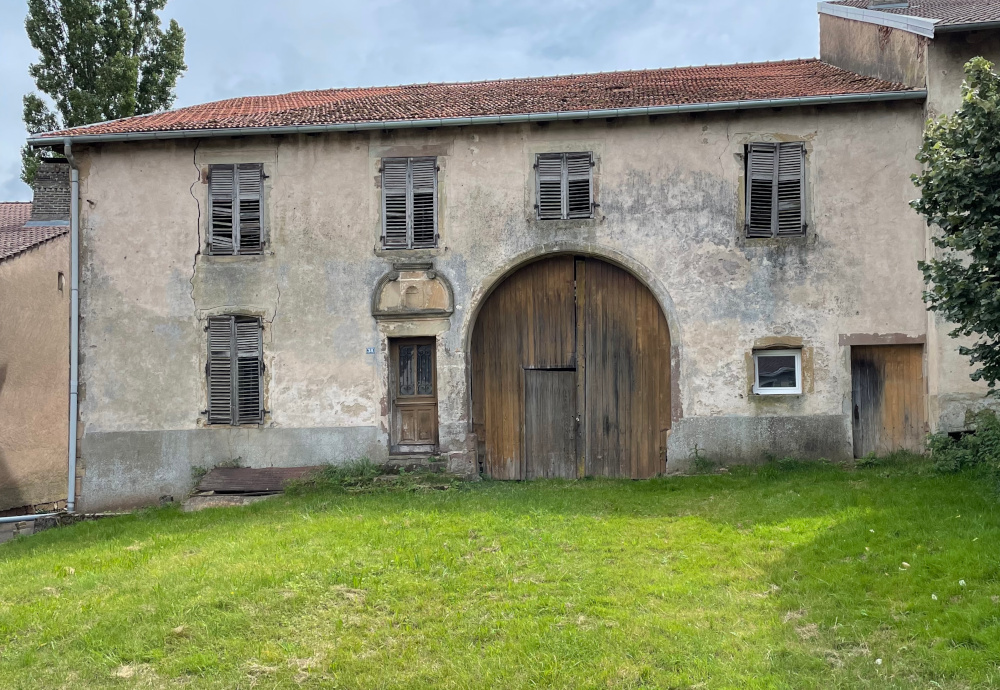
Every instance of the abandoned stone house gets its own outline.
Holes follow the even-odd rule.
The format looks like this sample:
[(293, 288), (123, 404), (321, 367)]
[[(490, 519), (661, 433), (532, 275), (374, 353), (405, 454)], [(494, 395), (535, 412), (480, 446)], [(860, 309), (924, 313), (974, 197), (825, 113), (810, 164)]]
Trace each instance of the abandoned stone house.
[(67, 496), (68, 403), (70, 298), (68, 286), (70, 246), (70, 189), (68, 163), (52, 158), (39, 168), (34, 187), (34, 203), (0, 202), (0, 517), (9, 512), (19, 515), (39, 509), (62, 507)]
[(908, 206), (924, 120), (957, 107), (964, 61), (976, 55), (1000, 56), (1000, 2), (848, 2), (820, 3), (821, 59), (468, 83), (328, 90), (236, 99), (35, 136), (31, 144), (56, 150), (74, 165), (79, 247), (78, 387), (71, 390), (79, 509), (92, 510), (141, 504), (188, 490), (193, 469), (233, 461), (255, 467), (439, 456), (456, 472), (507, 479), (604, 475), (641, 478), (685, 469), (694, 453), (731, 461), (753, 461), (769, 455), (840, 459), (901, 448), (920, 450), (926, 431), (963, 429), (967, 411), (986, 404), (947, 330), (924, 310), (919, 262), (930, 250), (928, 227)]

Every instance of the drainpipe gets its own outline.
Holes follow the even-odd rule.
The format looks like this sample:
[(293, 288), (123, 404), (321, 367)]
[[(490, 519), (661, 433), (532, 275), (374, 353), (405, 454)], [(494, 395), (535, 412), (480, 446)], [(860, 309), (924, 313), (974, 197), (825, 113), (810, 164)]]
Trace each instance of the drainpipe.
[(79, 170), (77, 162), (72, 153), (72, 141), (69, 137), (63, 139), (64, 145), (64, 155), (71, 167), (71, 207), (70, 211), (71, 257), (71, 296), (69, 408), (68, 467), (67, 512), (74, 513), (76, 498), (77, 424), (78, 416), (78, 369), (79, 347)]
[(43, 518), (58, 516), (61, 513), (45, 513), (43, 514), (38, 514), (4, 517), (0, 517), (0, 524), (15, 522), (21, 522), (32, 521)]

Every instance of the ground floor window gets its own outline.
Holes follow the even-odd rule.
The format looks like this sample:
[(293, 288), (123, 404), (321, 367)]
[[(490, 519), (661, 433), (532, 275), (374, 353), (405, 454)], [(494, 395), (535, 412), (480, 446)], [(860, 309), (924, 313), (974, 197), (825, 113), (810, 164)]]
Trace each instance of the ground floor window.
[(258, 424), (263, 422), (262, 376), (263, 371), (262, 350), (262, 324), (258, 317), (226, 315), (210, 318), (208, 324), (208, 360), (207, 367), (208, 389), (208, 420), (210, 424)]
[(753, 390), (756, 395), (802, 394), (801, 378), (801, 350), (761, 350), (754, 352), (755, 378)]

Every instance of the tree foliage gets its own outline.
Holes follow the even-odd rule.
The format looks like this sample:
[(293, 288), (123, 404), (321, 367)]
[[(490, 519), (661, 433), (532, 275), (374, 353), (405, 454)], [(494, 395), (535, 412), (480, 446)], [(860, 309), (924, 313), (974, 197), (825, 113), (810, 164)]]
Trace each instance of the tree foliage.
[[(185, 32), (174, 19), (164, 31), (159, 14), (168, 0), (29, 0), (25, 27), (32, 46), (39, 52), (39, 59), (28, 68), (38, 90), (48, 96), (54, 107), (36, 93), (27, 94), (23, 100), (25, 125), (31, 134), (154, 112), (171, 107), (175, 97), (176, 82), (186, 68), (184, 61)], [(30, 185), (38, 163), (38, 154), (24, 148), (22, 178)]]
[(928, 307), (956, 326), (950, 336), (972, 338), (972, 344), (960, 346), (960, 353), (969, 357), (974, 369), (971, 379), (985, 381), (993, 394), (1000, 375), (1000, 212), (1000, 80), (991, 63), (983, 58), (975, 58), (966, 65), (961, 107), (954, 113), (928, 123), (917, 159), (923, 166), (923, 171), (912, 178), (921, 191), (921, 197), (911, 205), (937, 229), (931, 241), (938, 250), (928, 261), (919, 264), (928, 287), (923, 295)]

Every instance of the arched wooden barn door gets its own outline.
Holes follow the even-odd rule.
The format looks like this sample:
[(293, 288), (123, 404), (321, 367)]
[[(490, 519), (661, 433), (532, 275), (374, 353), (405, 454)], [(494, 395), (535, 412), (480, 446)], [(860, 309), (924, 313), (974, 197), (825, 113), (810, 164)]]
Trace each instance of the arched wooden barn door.
[(492, 293), (481, 310), (472, 336), (472, 371), (473, 425), (479, 441), (480, 460), (487, 475), (497, 479), (598, 476), (645, 478), (664, 472), (666, 436), (670, 425), (670, 340), (666, 320), (652, 293), (629, 272), (599, 259), (559, 256), (529, 264), (506, 279)]

